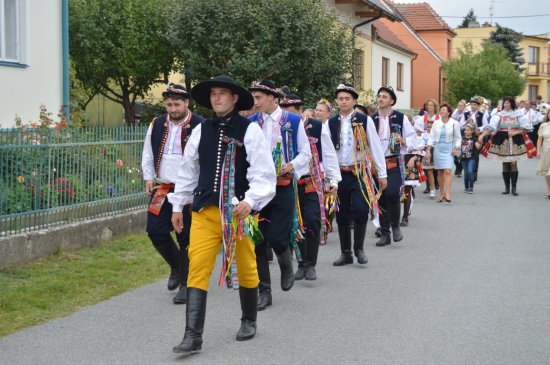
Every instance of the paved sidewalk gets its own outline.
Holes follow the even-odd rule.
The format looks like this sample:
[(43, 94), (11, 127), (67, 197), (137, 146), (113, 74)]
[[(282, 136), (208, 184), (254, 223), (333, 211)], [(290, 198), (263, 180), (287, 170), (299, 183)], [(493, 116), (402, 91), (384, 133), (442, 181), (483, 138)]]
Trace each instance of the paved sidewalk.
[(237, 292), (216, 287), (217, 266), (214, 273), (208, 300), (203, 349), (202, 353), (183, 359), (170, 351), (182, 339), (184, 328), (185, 306), (171, 305), (172, 294), (166, 290), (164, 280), (79, 311), (72, 315), (21, 331), (0, 340), (0, 364), (387, 364), (550, 364), (550, 201), (544, 198), (545, 186), (543, 178), (535, 176), (536, 160), (519, 163), (518, 197), (500, 195), (503, 185), (500, 174), (500, 164), (482, 159), (480, 178), (473, 195), (463, 194), (462, 179), (454, 178), (453, 204), (447, 205), (431, 201), (419, 190), (409, 228), (404, 228), (405, 241), (382, 248), (374, 247), (373, 225), (369, 224), (367, 236), (368, 264), (333, 268), (332, 262), (340, 252), (336, 234), (332, 234), (329, 243), (320, 250), (317, 282), (299, 281), (290, 292), (283, 293), (278, 286), (279, 270), (273, 265), (274, 305), (258, 315), (258, 334), (254, 340), (237, 343), (234, 338), (239, 326), (240, 311)]

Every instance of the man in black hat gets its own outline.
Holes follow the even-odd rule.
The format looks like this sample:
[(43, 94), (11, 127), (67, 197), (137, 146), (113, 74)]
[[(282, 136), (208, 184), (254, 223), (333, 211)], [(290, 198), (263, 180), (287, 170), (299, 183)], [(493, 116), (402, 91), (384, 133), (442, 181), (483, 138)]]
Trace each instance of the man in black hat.
[[(481, 101), (479, 96), (475, 96), (470, 99), (470, 110), (465, 111), (459, 123), (461, 130), (463, 130), (465, 125), (469, 123), (475, 126), (475, 130), (479, 131), (484, 129), (488, 124), (488, 113), (483, 113), (480, 109), (481, 105)], [(474, 167), (474, 182), (477, 181), (479, 161), (479, 151), (476, 149), (474, 149), (475, 166)], [(488, 142), (489, 137), (484, 139), (484, 143)]]
[(219, 281), (234, 289), (238, 286), (242, 312), (241, 323), (236, 339), (242, 341), (254, 338), (256, 331), (256, 309), (258, 290), (258, 276), (253, 242), (248, 234), (239, 235), (234, 228), (234, 224), (248, 224), (251, 212), (261, 210), (275, 195), (275, 171), (272, 164), (267, 163), (271, 158), (261, 130), (258, 126), (240, 115), (239, 111), (251, 109), (254, 101), (251, 94), (228, 76), (218, 76), (212, 79), (200, 82), (191, 91), (194, 100), (202, 106), (214, 110), (215, 116), (205, 121), (195, 129), (186, 147), (183, 162), (178, 171), (175, 191), (169, 198), (173, 206), (172, 222), (176, 231), (184, 229), (182, 210), (185, 205), (192, 202), (192, 224), (190, 234), (189, 256), (190, 262), (188, 283), (185, 334), (181, 343), (172, 350), (177, 353), (189, 354), (201, 350), (209, 281), (220, 247), (223, 241), (223, 266)]
[(336, 151), (342, 179), (338, 187), (339, 208), (336, 217), (341, 248), (341, 256), (332, 264), (336, 267), (354, 263), (351, 242), (351, 222), (354, 226), (354, 239), (353, 250), (359, 264), (366, 264), (368, 260), (364, 248), (364, 242), (370, 209), (376, 209), (378, 197), (376, 193), (376, 184), (381, 191), (385, 189), (387, 182), (383, 150), (375, 130), (372, 119), (368, 116), (354, 111), (353, 107), (356, 103), (359, 94), (351, 84), (339, 84), (335, 93), (339, 113), (328, 121), (331, 138)]
[(173, 299), (174, 304), (182, 304), (186, 302), (188, 263), (187, 248), (189, 243), (190, 211), (190, 206), (186, 206), (184, 210), (185, 229), (176, 234), (179, 248), (175, 244), (171, 235), (173, 228), (171, 223), (172, 211), (172, 204), (166, 200), (167, 193), (173, 192), (176, 178), (176, 172), (183, 158), (183, 151), (190, 135), (194, 128), (205, 119), (188, 109), (190, 96), (186, 89), (181, 85), (169, 84), (166, 90), (162, 93), (167, 113), (155, 118), (150, 125), (145, 140), (142, 158), (142, 169), (146, 186), (146, 192), (151, 198), (147, 215), (147, 233), (154, 246), (171, 268), (171, 272), (167, 285), (169, 290), (173, 290), (179, 287), (179, 291)]
[(272, 304), (271, 283), (270, 271), (266, 254), (266, 243), (270, 244), (277, 257), (281, 273), (281, 287), (284, 292), (291, 289), (294, 283), (294, 274), (290, 244), (296, 245), (300, 234), (298, 225), (299, 221), (296, 203), (296, 192), (294, 188), (294, 179), (298, 179), (309, 172), (309, 163), (311, 156), (310, 146), (304, 127), (299, 115), (282, 110), (278, 104), (278, 100), (282, 95), (271, 80), (263, 80), (258, 82), (254, 82), (249, 89), (253, 96), (257, 113), (248, 118), (260, 125), (266, 140), (266, 148), (279, 156), (280, 165), (276, 165), (277, 177), (276, 196), (260, 213), (260, 228), (264, 237), (264, 242), (256, 245), (258, 272), (260, 280), (258, 304), (258, 310), (263, 310)]
[[(280, 107), (284, 110), (300, 115), (309, 141), (312, 154), (309, 173), (298, 180), (298, 191), (299, 201), (305, 232), (305, 238), (299, 242), (302, 260), (295, 275), (295, 280), (316, 280), (316, 266), (319, 248), (324, 235), (320, 228), (325, 224), (326, 216), (324, 201), (324, 193), (332, 194), (336, 197), (338, 184), (342, 180), (335, 151), (331, 140), (327, 125), (316, 119), (304, 117), (302, 113), (304, 103), (297, 94), (289, 93), (279, 101)], [(327, 184), (323, 183), (326, 178)]]
[(416, 144), (417, 135), (409, 120), (404, 114), (392, 109), (397, 100), (396, 94), (391, 86), (382, 86), (377, 93), (377, 99), (379, 110), (373, 116), (373, 120), (385, 155), (388, 185), (383, 192), (379, 202), (382, 213), (379, 218), (382, 236), (375, 246), (383, 246), (391, 244), (392, 240), (390, 236), (390, 225), (393, 235), (393, 242), (400, 242), (403, 238), (400, 228), (401, 207), (400, 200), (404, 187), (404, 160), (403, 156), (406, 152), (406, 145), (412, 146)]

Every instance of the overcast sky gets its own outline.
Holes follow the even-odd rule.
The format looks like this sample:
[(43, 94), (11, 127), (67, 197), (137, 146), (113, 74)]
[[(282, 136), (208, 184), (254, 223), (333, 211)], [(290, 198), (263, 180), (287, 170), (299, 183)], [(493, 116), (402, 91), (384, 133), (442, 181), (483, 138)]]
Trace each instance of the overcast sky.
[[(541, 14), (550, 14), (550, 5), (548, 0), (494, 0), (493, 20), (493, 24), (497, 22), (501, 25), (508, 27), (528, 35), (537, 35), (545, 33), (550, 33), (550, 15), (538, 17), (526, 18), (496, 18), (506, 16), (517, 16)], [(429, 3), (440, 16), (453, 28), (459, 25), (470, 8), (473, 8), (481, 25), (484, 21), (489, 21), (491, 0), (426, 0), (422, 1), (414, 0), (393, 0), (397, 3), (412, 3), (425, 2)], [(458, 16), (461, 18), (450, 18), (445, 16)]]

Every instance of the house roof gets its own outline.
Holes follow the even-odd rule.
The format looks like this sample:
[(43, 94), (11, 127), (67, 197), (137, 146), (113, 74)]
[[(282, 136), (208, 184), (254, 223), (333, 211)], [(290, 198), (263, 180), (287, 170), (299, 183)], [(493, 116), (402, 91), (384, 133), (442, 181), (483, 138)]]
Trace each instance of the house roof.
[(397, 48), (403, 51), (414, 55), (416, 53), (410, 49), (405, 42), (402, 41), (396, 34), (392, 32), (390, 28), (385, 25), (382, 21), (378, 20), (373, 22), (373, 26), (375, 38), (381, 41)]
[(362, 0), (362, 2), (368, 5), (369, 5), (377, 10), (382, 12), (385, 13), (386, 17), (391, 20), (394, 21), (401, 21), (403, 20), (399, 13), (397, 12), (393, 9), (389, 9), (379, 0)]
[(430, 30), (443, 30), (455, 33), (449, 26), (428, 3), (423, 2), (421, 3), (414, 3), (406, 4), (394, 3), (393, 6), (410, 25), (415, 31)]

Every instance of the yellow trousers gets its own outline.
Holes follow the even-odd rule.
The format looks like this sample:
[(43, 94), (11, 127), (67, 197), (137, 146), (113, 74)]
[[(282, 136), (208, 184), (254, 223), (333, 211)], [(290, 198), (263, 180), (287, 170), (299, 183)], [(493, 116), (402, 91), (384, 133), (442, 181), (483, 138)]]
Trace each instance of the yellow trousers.
[[(192, 212), (192, 221), (190, 233), (190, 242), (188, 252), (190, 261), (187, 285), (189, 287), (198, 288), (207, 292), (212, 271), (215, 265), (216, 258), (221, 246), (223, 238), (222, 226), (219, 207), (215, 206), (207, 206), (201, 212)], [(236, 262), (239, 285), (245, 288), (254, 288), (258, 286), (259, 282), (254, 245), (248, 237), (236, 241)]]

